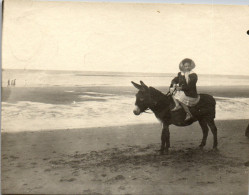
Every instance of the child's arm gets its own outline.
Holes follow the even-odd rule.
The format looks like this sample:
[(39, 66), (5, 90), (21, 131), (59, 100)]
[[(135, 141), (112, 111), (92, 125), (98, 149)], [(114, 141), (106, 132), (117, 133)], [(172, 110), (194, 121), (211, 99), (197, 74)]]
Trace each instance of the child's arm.
[(179, 82), (179, 72), (178, 74), (171, 82), (170, 88), (171, 86), (172, 88), (174, 84), (178, 84)]
[(182, 85), (182, 89), (183, 91), (187, 91), (191, 89), (196, 86), (196, 85), (198, 78), (197, 74), (193, 73), (189, 75), (189, 82), (187, 83), (186, 81), (186, 83)]

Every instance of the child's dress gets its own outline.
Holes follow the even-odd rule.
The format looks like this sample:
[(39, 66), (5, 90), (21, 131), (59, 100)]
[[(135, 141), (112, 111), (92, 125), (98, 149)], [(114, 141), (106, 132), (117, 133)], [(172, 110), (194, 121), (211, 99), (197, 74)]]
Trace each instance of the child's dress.
[(200, 98), (200, 97), (197, 93), (196, 84), (198, 79), (197, 74), (193, 73), (195, 72), (189, 71), (191, 72), (179, 72), (177, 77), (174, 78), (171, 83), (171, 87), (174, 85), (172, 84), (177, 84), (183, 89), (180, 91), (176, 91), (175, 95), (174, 93), (174, 98), (178, 100), (180, 102), (190, 107), (195, 105), (199, 102)]

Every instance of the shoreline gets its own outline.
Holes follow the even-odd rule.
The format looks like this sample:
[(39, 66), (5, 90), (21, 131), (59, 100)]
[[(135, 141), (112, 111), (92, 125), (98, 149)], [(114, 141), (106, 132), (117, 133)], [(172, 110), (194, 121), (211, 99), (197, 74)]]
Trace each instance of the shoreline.
[(186, 194), (225, 194), (232, 193), (245, 195), (248, 191), (248, 177), (249, 169), (244, 164), (249, 161), (249, 140), (245, 135), (245, 130), (248, 124), (249, 120), (220, 120), (216, 122), (218, 130), (219, 152), (212, 151), (212, 133), (209, 132), (207, 143), (203, 151), (197, 149), (202, 137), (202, 133), (198, 123), (185, 127), (170, 126), (171, 140), (171, 147), (169, 155), (160, 156), (154, 151), (160, 148), (161, 124), (144, 124), (109, 127), (63, 130), (55, 130), (34, 132), (2, 133), (2, 193), (37, 193), (42, 194), (46, 193), (89, 194)]
[[(110, 129), (117, 128), (122, 128), (132, 126), (130, 127), (145, 126), (157, 126), (161, 127), (161, 122), (159, 121), (157, 122), (153, 122), (143, 123), (145, 122), (137, 123), (124, 124), (105, 126), (101, 126), (85, 127), (73, 128), (61, 129), (63, 128), (57, 129), (48, 129), (32, 130), (28, 130), (10, 131), (1, 131), (2, 134), (10, 134), (27, 133), (46, 132), (61, 131), (82, 131), (86, 130), (89, 131), (97, 129), (105, 129), (112, 128)], [(215, 122), (236, 121), (234, 122), (247, 121), (249, 122), (249, 118), (247, 119), (215, 119)], [(185, 127), (176, 126), (172, 124), (170, 127), (180, 128), (184, 128)]]
[[(74, 87), (72, 88), (61, 87), (50, 88), (18, 88), (4, 89), (2, 99), (2, 132), (13, 131), (34, 130), (39, 131), (39, 129), (47, 130), (50, 129), (67, 129), (87, 127), (117, 126), (131, 124), (156, 123), (157, 119), (151, 115), (144, 115), (141, 117), (137, 117), (131, 112), (134, 108), (135, 98), (137, 91), (134, 87)], [(206, 87), (199, 91), (199, 93), (208, 93), (214, 95), (217, 101), (216, 112), (216, 119), (226, 119), (230, 120), (237, 119), (245, 119), (249, 118), (249, 109), (248, 105), (249, 91), (249, 87), (240, 87)], [(158, 88), (166, 94), (168, 88)]]

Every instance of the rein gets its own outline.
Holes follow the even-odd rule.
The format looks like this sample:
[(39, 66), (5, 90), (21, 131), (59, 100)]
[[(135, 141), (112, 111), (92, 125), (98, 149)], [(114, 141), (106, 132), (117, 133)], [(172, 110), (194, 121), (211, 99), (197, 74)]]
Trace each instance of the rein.
[(171, 93), (170, 91), (170, 87), (169, 89), (166, 95), (166, 96), (173, 95), (176, 91), (176, 87), (174, 87), (174, 89)]
[(151, 109), (148, 108), (143, 112), (149, 114), (153, 114), (153, 112), (146, 112)]

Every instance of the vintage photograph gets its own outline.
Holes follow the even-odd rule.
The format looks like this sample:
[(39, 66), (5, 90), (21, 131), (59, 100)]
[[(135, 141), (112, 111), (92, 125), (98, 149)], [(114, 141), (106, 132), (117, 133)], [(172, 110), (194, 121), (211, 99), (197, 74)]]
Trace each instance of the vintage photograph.
[(248, 195), (249, 182), (249, 25), (249, 5), (190, 4), (97, 2), (24, 0), (4, 0), (3, 5), (2, 57), (1, 142), (1, 194), (40, 194), (133, 195), (222, 194)]

